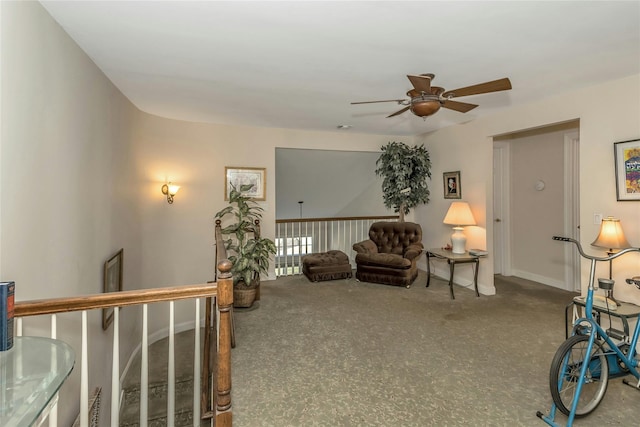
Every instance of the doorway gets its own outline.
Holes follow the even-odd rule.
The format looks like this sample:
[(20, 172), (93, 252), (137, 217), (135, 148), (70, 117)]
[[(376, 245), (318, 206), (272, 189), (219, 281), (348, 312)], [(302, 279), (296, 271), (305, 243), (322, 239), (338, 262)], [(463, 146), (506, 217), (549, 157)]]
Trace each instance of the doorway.
[(579, 239), (579, 120), (571, 122), (511, 133), (494, 137), (493, 158), (493, 235), (494, 273), (506, 276), (515, 276), (571, 291), (580, 290), (580, 274), (579, 259), (571, 248), (552, 240), (554, 234)]

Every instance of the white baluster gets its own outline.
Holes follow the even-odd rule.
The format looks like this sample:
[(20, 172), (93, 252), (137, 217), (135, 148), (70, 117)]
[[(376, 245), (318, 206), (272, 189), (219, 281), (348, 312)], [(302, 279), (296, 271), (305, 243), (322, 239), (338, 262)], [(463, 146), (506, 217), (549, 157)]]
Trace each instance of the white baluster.
[(201, 351), (200, 346), (200, 302), (199, 298), (196, 298), (195, 303), (194, 340), (194, 358), (193, 365), (194, 363), (193, 379), (194, 377), (193, 386), (193, 427), (200, 427), (200, 411), (201, 413), (200, 400), (200, 355)]
[[(56, 402), (51, 409), (48, 416), (49, 418), (49, 427), (57, 427), (58, 409), (57, 405), (58, 397), (58, 392), (56, 395), (52, 400), (52, 401)], [(51, 314), (51, 338), (56, 340), (57, 336), (57, 318), (56, 314)], [(51, 371), (54, 372), (57, 370), (57, 354), (53, 353), (51, 356)]]
[(282, 272), (280, 267), (281, 259), (281, 224), (277, 222), (276, 227), (276, 241), (275, 239), (276, 247), (276, 256), (274, 260), (276, 276), (278, 276), (282, 275)]
[(80, 408), (80, 427), (88, 427), (88, 331), (87, 310), (82, 310), (82, 328), (81, 373), (81, 385)]
[(288, 274), (288, 255), (289, 255), (288, 251), (289, 249), (287, 240), (288, 224), (285, 224), (285, 229), (283, 241), (284, 242), (285, 254), (285, 276), (289, 275)]
[(329, 225), (327, 221), (324, 221), (324, 229), (325, 233), (324, 240), (324, 245), (323, 252), (326, 252), (328, 249), (328, 241)]
[(175, 415), (175, 351), (174, 308), (174, 301), (170, 301), (169, 306), (169, 345), (168, 362), (167, 397), (167, 427), (174, 427)]
[[(302, 223), (299, 222), (298, 225), (298, 255), (297, 270), (297, 274), (301, 274), (301, 268), (302, 264), (301, 260), (302, 256), (302, 250), (301, 246), (302, 240), (302, 230), (301, 232)], [(295, 269), (292, 273), (296, 273)]]
[(140, 393), (140, 421), (139, 423), (140, 427), (147, 427), (148, 421), (148, 305), (143, 303), (143, 321), (142, 332), (141, 355), (141, 370)]
[(120, 376), (119, 367), (119, 307), (114, 308), (113, 321), (114, 328), (113, 331), (112, 358), (111, 398), (111, 426), (119, 426), (119, 398), (120, 393), (119, 374)]

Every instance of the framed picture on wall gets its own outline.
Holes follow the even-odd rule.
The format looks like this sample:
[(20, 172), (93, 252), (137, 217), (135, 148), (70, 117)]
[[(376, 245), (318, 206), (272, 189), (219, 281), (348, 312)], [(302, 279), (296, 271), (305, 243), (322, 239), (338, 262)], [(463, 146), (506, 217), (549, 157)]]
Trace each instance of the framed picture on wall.
[(443, 175), (444, 199), (461, 199), (461, 192), (460, 171), (456, 171), (452, 172), (444, 172)]
[(614, 149), (617, 201), (640, 201), (640, 139), (625, 141), (614, 143)]
[(262, 201), (266, 200), (266, 168), (240, 167), (225, 167), (225, 200), (229, 200), (229, 195), (231, 191), (231, 185), (233, 185), (239, 192), (242, 185), (251, 185), (251, 188), (243, 192), (243, 194), (257, 201)]
[[(104, 265), (104, 275), (103, 292), (117, 292), (122, 291), (123, 263), (123, 249), (120, 249), (117, 253), (107, 260)], [(114, 309), (115, 308), (112, 307), (103, 309), (102, 324), (103, 330), (107, 329), (113, 321)]]

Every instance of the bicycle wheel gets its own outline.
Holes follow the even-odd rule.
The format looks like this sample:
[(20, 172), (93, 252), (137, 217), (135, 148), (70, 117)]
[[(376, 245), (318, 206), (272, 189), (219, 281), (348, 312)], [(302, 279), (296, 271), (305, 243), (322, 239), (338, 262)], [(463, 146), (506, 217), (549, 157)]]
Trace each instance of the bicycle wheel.
[(583, 335), (575, 335), (566, 340), (558, 349), (551, 363), (550, 376), (550, 389), (553, 400), (558, 409), (564, 414), (569, 416), (584, 361), (588, 360), (588, 366), (576, 410), (575, 417), (583, 417), (594, 411), (605, 395), (608, 383), (609, 371), (607, 358), (604, 354), (601, 344), (596, 340), (593, 344), (590, 357), (586, 354), (589, 340), (589, 336)]

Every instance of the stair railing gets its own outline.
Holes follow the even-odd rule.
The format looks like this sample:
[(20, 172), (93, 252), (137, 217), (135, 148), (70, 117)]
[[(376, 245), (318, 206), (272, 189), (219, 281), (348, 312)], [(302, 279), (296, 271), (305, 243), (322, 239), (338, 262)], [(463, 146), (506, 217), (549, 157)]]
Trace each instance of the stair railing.
[(355, 255), (351, 248), (353, 244), (368, 238), (368, 232), (371, 224), (377, 221), (398, 221), (398, 215), (386, 216), (336, 217), (319, 218), (276, 219), (276, 243), (275, 270), (276, 276), (284, 276), (302, 274), (302, 257), (310, 253), (325, 252), (329, 250), (340, 250), (348, 256), (352, 266), (355, 267)]
[[(57, 338), (57, 327), (56, 314), (61, 313), (77, 312), (81, 314), (82, 328), (80, 366), (80, 427), (89, 427), (88, 344), (88, 328), (87, 313), (91, 310), (100, 310), (113, 307), (113, 324), (114, 328), (112, 348), (111, 397), (111, 426), (119, 426), (120, 379), (119, 352), (119, 307), (142, 306), (141, 368), (140, 427), (146, 427), (148, 422), (148, 304), (169, 302), (169, 350), (167, 420), (169, 426), (173, 425), (175, 405), (175, 367), (173, 342), (174, 326), (174, 301), (189, 299), (195, 299), (194, 338), (194, 414), (201, 413), (201, 419), (212, 418), (214, 426), (227, 427), (232, 426), (231, 397), (231, 309), (233, 301), (231, 263), (227, 260), (218, 226), (216, 230), (216, 254), (217, 282), (209, 283), (107, 293), (41, 300), (22, 301), (15, 303), (16, 335), (21, 337), (23, 329), (23, 319), (32, 316), (50, 315), (51, 324), (51, 338)], [(204, 349), (200, 343), (200, 298), (206, 298)], [(49, 416), (49, 427), (57, 426), (57, 409), (55, 405)], [(200, 420), (194, 415), (193, 427), (200, 427)], [(202, 372), (200, 361), (202, 356)]]

